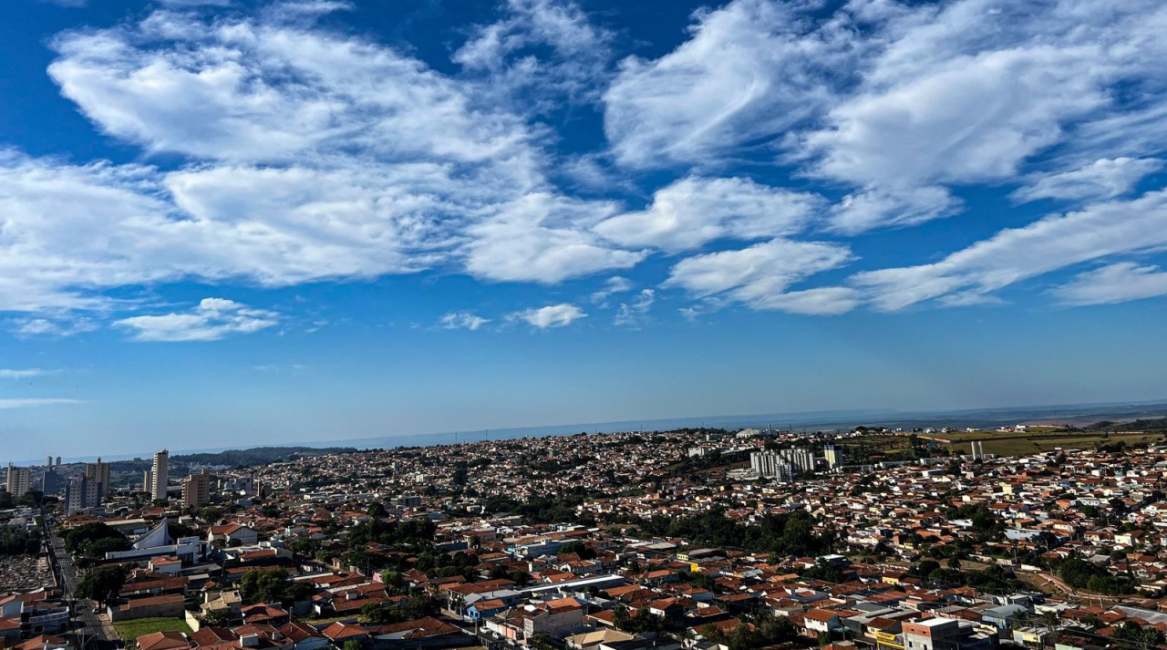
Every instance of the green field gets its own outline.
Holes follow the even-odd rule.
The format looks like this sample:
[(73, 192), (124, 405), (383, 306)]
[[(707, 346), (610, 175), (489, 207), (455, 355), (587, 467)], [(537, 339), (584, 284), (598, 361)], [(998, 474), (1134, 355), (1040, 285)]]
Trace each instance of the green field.
[[(1073, 449), (1090, 450), (1101, 444), (1112, 444), (1122, 440), (1128, 447), (1140, 443), (1155, 443), (1162, 439), (1162, 435), (1115, 436), (1106, 437), (1097, 433), (1063, 434), (1023, 436), (1023, 438), (1012, 436), (995, 439), (991, 436), (982, 436), (985, 453), (1006, 456), (1017, 456), (1050, 451), (1059, 448), (1064, 450)], [(966, 442), (955, 442), (947, 447), (954, 453), (970, 454), (970, 444)]]
[(139, 637), (156, 632), (181, 632), (188, 635), (193, 633), (191, 629), (183, 619), (177, 618), (147, 618), (143, 619), (116, 622), (112, 624), (123, 641), (131, 642)]

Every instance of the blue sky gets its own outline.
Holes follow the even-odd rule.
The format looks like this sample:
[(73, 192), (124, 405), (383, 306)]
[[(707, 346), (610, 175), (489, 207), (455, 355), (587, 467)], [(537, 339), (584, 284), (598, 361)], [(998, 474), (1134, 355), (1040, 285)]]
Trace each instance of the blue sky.
[(264, 0), (13, 0), (0, 23), (0, 345), (0, 457), (78, 456), (551, 424), (725, 414), (865, 408), (934, 409), (1164, 398), (1167, 203), (1163, 158), (1167, 148), (1167, 6), (1156, 0), (1065, 0), (618, 2), (595, 0)]

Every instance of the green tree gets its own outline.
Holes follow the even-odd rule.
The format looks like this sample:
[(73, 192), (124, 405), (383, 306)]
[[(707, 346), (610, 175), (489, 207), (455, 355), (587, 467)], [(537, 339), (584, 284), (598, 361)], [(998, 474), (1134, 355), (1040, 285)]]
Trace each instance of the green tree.
[(374, 502), (367, 508), (367, 513), (370, 517), (381, 518), (388, 516), (388, 511), (382, 503), (378, 502)]
[(89, 573), (77, 587), (77, 596), (94, 600), (104, 606), (117, 597), (124, 586), (127, 575), (127, 571), (125, 567), (115, 565), (103, 567)]

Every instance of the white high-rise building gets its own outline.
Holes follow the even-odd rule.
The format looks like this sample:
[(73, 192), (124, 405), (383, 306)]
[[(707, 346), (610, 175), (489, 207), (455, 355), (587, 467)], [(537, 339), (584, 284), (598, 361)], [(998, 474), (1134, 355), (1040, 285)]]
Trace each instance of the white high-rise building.
[(151, 472), (152, 484), (151, 495), (153, 500), (164, 500), (168, 498), (167, 491), (169, 481), (168, 468), (168, 462), (169, 454), (167, 449), (154, 454)]
[(18, 499), (26, 494), (30, 488), (30, 471), (26, 468), (19, 468), (15, 467), (10, 463), (8, 467), (7, 478), (7, 490), (13, 497)]
[(828, 444), (824, 446), (824, 456), (828, 466), (830, 469), (834, 469), (844, 464), (844, 453), (842, 447), (832, 444)]
[(792, 466), (796, 473), (811, 472), (815, 471), (816, 467), (814, 454), (811, 450), (800, 448), (783, 449), (778, 452), (784, 460)]

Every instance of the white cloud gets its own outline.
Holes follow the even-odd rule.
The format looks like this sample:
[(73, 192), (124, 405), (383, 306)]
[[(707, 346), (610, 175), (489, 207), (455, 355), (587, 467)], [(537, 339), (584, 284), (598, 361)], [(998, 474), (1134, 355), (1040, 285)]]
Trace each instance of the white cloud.
[[(1060, 0), (1035, 4), (979, 0), (908, 4), (881, 0), (857, 0), (825, 15), (818, 3), (782, 3), (765, 0), (734, 0), (718, 10), (698, 12), (690, 39), (656, 60), (628, 59), (605, 97), (605, 126), (615, 158), (625, 166), (722, 165), (742, 157), (799, 165), (811, 177), (849, 189), (849, 199), (834, 211), (833, 229), (850, 235), (881, 226), (904, 226), (954, 214), (961, 206), (947, 188), (982, 183), (1001, 184), (1082, 167), (1096, 160), (1155, 155), (1167, 146), (1167, 129), (1161, 127), (1167, 106), (1167, 81), (1155, 61), (1167, 55), (1161, 32), (1167, 25), (1167, 6), (1154, 0)], [(1103, 192), (1116, 192), (1115, 184), (1103, 180)]]
[(467, 311), (459, 311), (445, 314), (439, 321), (439, 325), (445, 329), (467, 329), (472, 331), (476, 331), (491, 321), (478, 315), (473, 312)]
[[(480, 84), (451, 80), (386, 47), (288, 17), (345, 8), (345, 3), (278, 3), (250, 18), (235, 14), (210, 20), (189, 12), (158, 11), (139, 22), (108, 29), (67, 32), (53, 41), (59, 55), (49, 69), (64, 94), (106, 133), (155, 153), (167, 152), (190, 158), (169, 172), (148, 165), (72, 164), (2, 150), (0, 159), (0, 311), (82, 310), (109, 307), (105, 289), (197, 278), (215, 283), (244, 279), (271, 287), (338, 278), (363, 278), (459, 265), (480, 278), (550, 283), (603, 270), (630, 268), (646, 254), (618, 249), (590, 232), (590, 227), (617, 209), (611, 202), (565, 199), (546, 182), (544, 156), (524, 119), (483, 100)], [(52, 323), (30, 320), (22, 326), (25, 334), (52, 333)]]
[(279, 321), (279, 315), (272, 311), (250, 308), (245, 305), (229, 300), (216, 298), (206, 298), (189, 312), (150, 316), (138, 316), (118, 320), (113, 324), (132, 330), (135, 340), (176, 342), (193, 341), (215, 341), (232, 334), (243, 334), (252, 333), (275, 326)]
[(472, 240), (466, 247), (466, 268), (472, 275), (491, 280), (532, 282), (555, 284), (565, 279), (592, 274), (603, 270), (632, 268), (646, 256), (646, 252), (617, 249), (588, 231), (597, 222), (612, 214), (617, 209), (613, 203), (574, 200), (545, 193), (532, 193), (504, 207), (498, 215), (466, 229)]
[(825, 202), (818, 195), (759, 185), (746, 178), (713, 178), (687, 177), (657, 191), (651, 204), (644, 211), (619, 214), (596, 224), (595, 231), (607, 239), (625, 247), (654, 247), (673, 253), (698, 248), (708, 242), (722, 238), (747, 240), (789, 235), (801, 231)]
[(834, 101), (833, 76), (847, 74), (848, 36), (829, 27), (812, 31), (795, 3), (780, 3), (767, 0), (736, 0), (716, 10), (695, 13), (691, 39), (658, 60), (626, 59), (605, 95), (605, 130), (619, 163), (634, 167), (660, 167), (678, 163), (715, 164), (744, 144), (775, 137), (812, 116)]
[(607, 279), (602, 288), (592, 293), (590, 299), (593, 304), (603, 307), (607, 307), (608, 298), (614, 294), (628, 292), (634, 287), (631, 281), (621, 276), (614, 276)]
[(1077, 275), (1071, 282), (1056, 288), (1051, 292), (1062, 302), (1069, 305), (1086, 305), (1111, 304), (1167, 295), (1167, 272), (1160, 271), (1157, 266), (1140, 266), (1132, 262), (1120, 262)]
[(1097, 199), (1111, 199), (1127, 193), (1144, 177), (1163, 168), (1163, 161), (1158, 159), (1138, 159), (1126, 157), (1113, 159), (1100, 159), (1080, 168), (1036, 177), (1031, 184), (1012, 193), (1012, 198), (1020, 202), (1027, 202), (1044, 198), (1074, 200)]
[(472, 164), (530, 154), (522, 149), (529, 136), (520, 118), (479, 105), (455, 83), (413, 59), (364, 40), (296, 24), (276, 22), (276, 17), (206, 21), (186, 13), (158, 12), (135, 25), (104, 30), (67, 32), (53, 42), (59, 55), (48, 71), (63, 93), (108, 134), (143, 145), (151, 152), (173, 152), (201, 158), (242, 162), (285, 162), (324, 154), (357, 151), (370, 156), (401, 161), (419, 156), (454, 163)]
[(651, 289), (643, 289), (632, 301), (621, 304), (613, 321), (615, 325), (636, 328), (641, 327), (647, 320), (647, 315), (655, 301), (655, 291)]
[(52, 374), (56, 372), (34, 368), (28, 369), (0, 369), (0, 379), (21, 379), (32, 378)]
[(209, 6), (212, 7), (227, 7), (232, 4), (232, 0), (160, 0), (162, 5), (173, 8), (183, 8)]
[(14, 333), (19, 337), (23, 338), (40, 336), (61, 337), (66, 337), (96, 330), (98, 326), (93, 319), (77, 316), (68, 316), (51, 319), (47, 318), (18, 318), (11, 321)]
[(961, 203), (944, 188), (932, 186), (892, 192), (879, 189), (870, 189), (860, 193), (847, 195), (832, 208), (829, 223), (829, 229), (844, 234), (858, 234), (879, 226), (910, 226), (941, 217), (951, 216), (957, 211)]
[(81, 400), (58, 398), (35, 398), (33, 399), (0, 399), (0, 409), (22, 408), (42, 406), (84, 404), (85, 402)]
[(775, 239), (740, 250), (720, 252), (696, 256), (677, 262), (663, 286), (683, 288), (698, 299), (713, 297), (738, 301), (758, 310), (776, 310), (797, 313), (843, 313), (858, 305), (855, 292), (845, 288), (811, 289), (803, 291), (787, 292), (790, 286), (814, 274), (840, 267), (855, 258), (847, 247), (836, 244)]
[(508, 321), (520, 321), (525, 322), (531, 326), (540, 329), (546, 329), (566, 326), (577, 320), (588, 317), (586, 313), (574, 305), (565, 303), (563, 304), (551, 305), (540, 308), (534, 308), (512, 313), (507, 316)]
[(976, 295), (986, 295), (1020, 281), (1076, 264), (1119, 254), (1167, 247), (1167, 190), (1146, 194), (1136, 199), (1097, 203), (1064, 215), (1051, 215), (1025, 227), (1002, 230), (992, 237), (950, 255), (937, 263), (864, 272), (852, 276), (853, 283), (865, 291), (878, 309), (892, 311), (928, 300), (964, 292), (966, 301)]
[(492, 87), (498, 92), (522, 97), (529, 102), (533, 95), (538, 105), (527, 104), (527, 109), (536, 112), (548, 107), (545, 94), (565, 94), (569, 99), (590, 100), (598, 97), (598, 87), (610, 60), (610, 45), (612, 34), (592, 24), (586, 13), (572, 0), (506, 0), (502, 8), (503, 17), (495, 23), (477, 27), (473, 35), (453, 56), (453, 60), (471, 71), (491, 73)]

